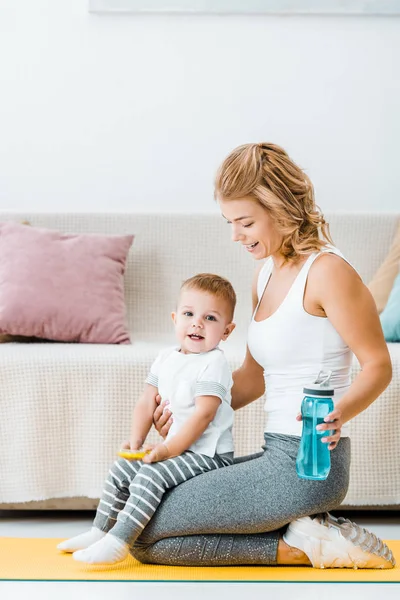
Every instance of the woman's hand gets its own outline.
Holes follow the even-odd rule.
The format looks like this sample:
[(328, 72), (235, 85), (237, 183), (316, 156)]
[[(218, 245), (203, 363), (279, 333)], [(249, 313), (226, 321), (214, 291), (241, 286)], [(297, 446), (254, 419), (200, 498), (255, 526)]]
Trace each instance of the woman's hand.
[(340, 440), (341, 434), (341, 429), (343, 425), (343, 419), (341, 410), (338, 408), (336, 408), (324, 418), (324, 423), (317, 425), (316, 429), (319, 431), (332, 431), (332, 435), (325, 437), (321, 438), (321, 442), (329, 444), (327, 449), (333, 450), (337, 445)]
[[(324, 423), (316, 426), (317, 431), (332, 431), (332, 435), (321, 438), (321, 442), (329, 444), (327, 449), (332, 450), (337, 446), (340, 439), (341, 433), (341, 429), (343, 425), (342, 414), (340, 408), (336, 408), (324, 418)], [(301, 421), (302, 419), (301, 412), (296, 416), (296, 420)]]
[(157, 395), (155, 399), (158, 405), (154, 412), (153, 417), (153, 421), (154, 425), (160, 436), (165, 439), (168, 433), (173, 421), (171, 411), (167, 408), (169, 404), (169, 400), (162, 401), (161, 396)]

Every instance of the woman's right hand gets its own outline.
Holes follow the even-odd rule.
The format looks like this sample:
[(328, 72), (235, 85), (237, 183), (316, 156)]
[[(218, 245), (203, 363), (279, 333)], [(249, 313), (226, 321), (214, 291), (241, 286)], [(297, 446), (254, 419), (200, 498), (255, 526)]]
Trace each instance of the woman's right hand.
[(153, 416), (153, 422), (156, 429), (160, 435), (165, 439), (172, 424), (172, 415), (171, 411), (167, 408), (169, 404), (168, 400), (162, 402), (161, 395), (156, 395), (156, 401), (158, 405), (155, 410)]

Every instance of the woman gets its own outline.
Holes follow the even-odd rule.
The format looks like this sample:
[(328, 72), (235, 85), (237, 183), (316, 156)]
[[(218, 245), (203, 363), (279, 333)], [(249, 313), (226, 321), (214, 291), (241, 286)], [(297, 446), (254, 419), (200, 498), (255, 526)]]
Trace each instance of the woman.
[[(177, 487), (166, 496), (155, 518), (146, 528), (131, 551), (140, 562), (178, 565), (312, 565), (318, 567), (364, 567), (391, 568), (395, 564), (390, 550), (372, 534), (345, 519), (336, 519), (326, 512), (339, 506), (346, 494), (349, 482), (350, 448), (347, 427), (348, 421), (367, 408), (387, 387), (391, 379), (391, 363), (373, 299), (355, 270), (332, 244), (327, 224), (315, 204), (313, 187), (309, 179), (280, 146), (264, 143), (243, 145), (234, 150), (221, 165), (216, 180), (216, 195), (223, 217), (231, 224), (233, 240), (241, 243), (256, 260), (268, 258), (257, 271), (253, 286), (253, 317), (249, 328), (247, 353), (243, 364), (233, 375), (232, 406), (236, 410), (254, 401), (267, 390), (265, 440), (262, 453), (238, 459), (232, 466), (197, 477)], [(310, 383), (321, 369), (333, 371), (331, 382), (335, 390), (335, 408), (320, 428), (332, 432), (324, 438), (331, 452), (331, 471), (325, 482), (298, 479), (295, 464), (301, 432), (301, 417), (298, 413), (303, 387)], [(161, 404), (154, 417), (158, 429), (164, 436), (170, 424), (170, 413)], [(352, 353), (359, 359), (362, 370), (351, 385), (350, 380)]]

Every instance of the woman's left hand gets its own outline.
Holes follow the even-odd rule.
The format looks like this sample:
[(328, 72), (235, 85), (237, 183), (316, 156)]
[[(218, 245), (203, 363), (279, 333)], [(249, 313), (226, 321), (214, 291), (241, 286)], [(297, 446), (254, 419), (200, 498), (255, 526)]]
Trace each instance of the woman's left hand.
[[(332, 450), (337, 446), (341, 436), (341, 430), (343, 423), (342, 413), (339, 408), (335, 408), (332, 412), (327, 415), (324, 419), (325, 422), (316, 426), (317, 431), (331, 431), (332, 435), (321, 438), (321, 442), (329, 444), (327, 449)], [(299, 413), (296, 418), (299, 422), (302, 420), (301, 414)]]

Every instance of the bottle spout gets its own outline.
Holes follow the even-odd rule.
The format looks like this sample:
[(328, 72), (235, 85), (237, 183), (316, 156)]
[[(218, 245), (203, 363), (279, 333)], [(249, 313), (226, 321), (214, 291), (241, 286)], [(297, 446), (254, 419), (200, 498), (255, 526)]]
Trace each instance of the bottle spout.
[(319, 386), (328, 388), (330, 383), (330, 379), (332, 375), (332, 370), (326, 371), (321, 370), (318, 374), (316, 379), (314, 382), (315, 385), (321, 385)]
[(332, 370), (325, 371), (321, 370), (318, 374), (315, 380), (310, 384), (303, 388), (303, 393), (312, 395), (316, 394), (317, 396), (326, 397), (334, 395), (334, 389), (333, 389), (330, 381), (332, 374)]

